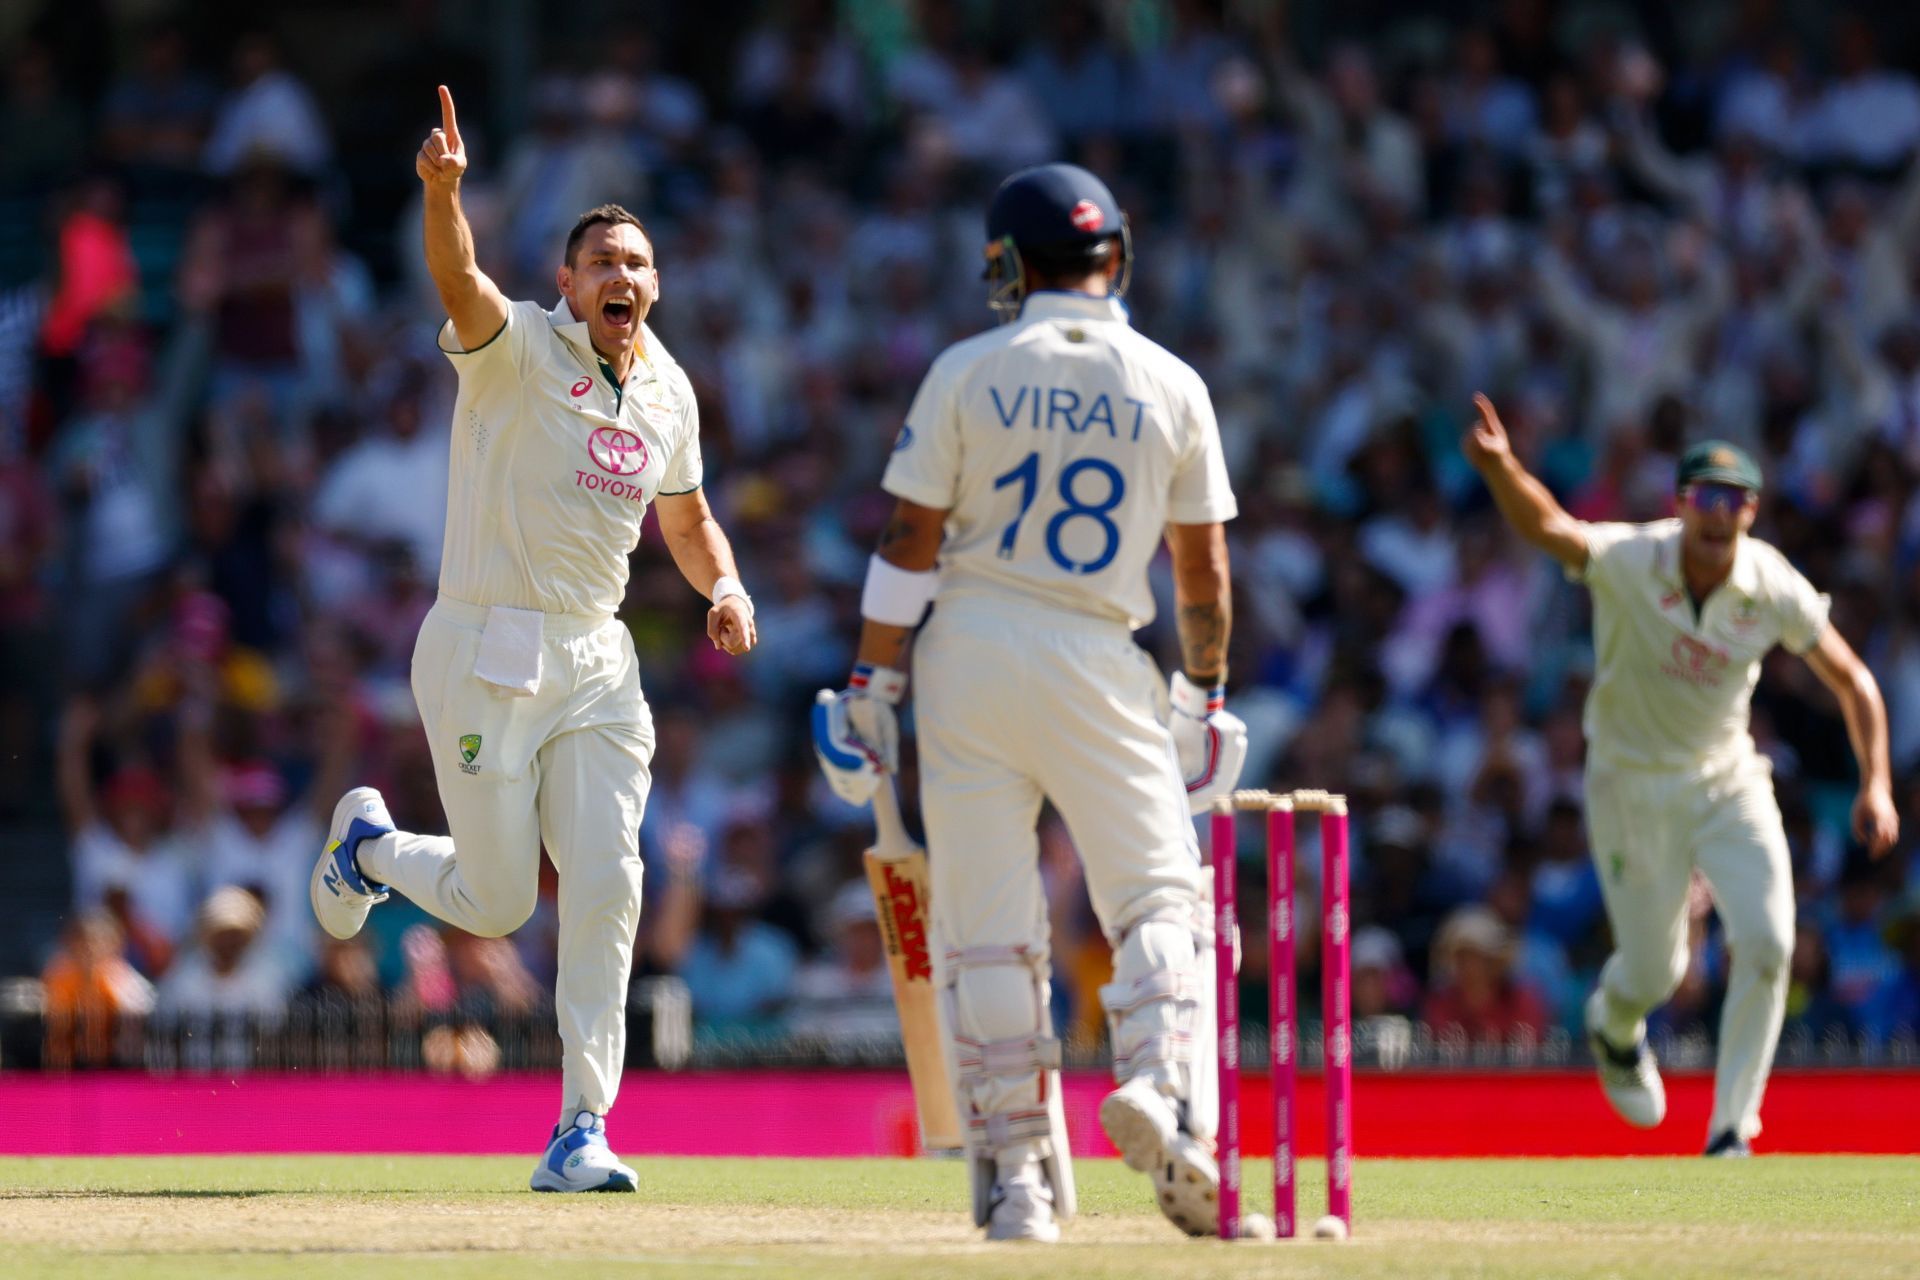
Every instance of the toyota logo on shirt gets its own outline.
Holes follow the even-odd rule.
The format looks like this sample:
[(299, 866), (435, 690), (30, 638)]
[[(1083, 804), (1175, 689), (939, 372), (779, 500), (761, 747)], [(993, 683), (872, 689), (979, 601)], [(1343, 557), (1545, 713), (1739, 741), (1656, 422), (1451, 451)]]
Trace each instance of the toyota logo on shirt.
[(612, 476), (635, 476), (646, 468), (649, 458), (646, 444), (638, 435), (622, 429), (611, 427), (602, 427), (593, 431), (587, 443), (588, 451), (595, 465)]

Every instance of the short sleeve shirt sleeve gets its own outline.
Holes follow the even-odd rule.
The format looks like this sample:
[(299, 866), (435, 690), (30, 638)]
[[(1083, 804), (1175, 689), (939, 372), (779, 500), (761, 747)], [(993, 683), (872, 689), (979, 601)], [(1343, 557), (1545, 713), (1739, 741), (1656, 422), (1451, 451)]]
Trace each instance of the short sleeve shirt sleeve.
[(1817, 591), (1805, 577), (1782, 558), (1778, 565), (1774, 593), (1780, 628), (1780, 643), (1795, 655), (1805, 654), (1815, 646), (1828, 625), (1830, 597)]
[(936, 510), (950, 510), (956, 504), (960, 474), (961, 454), (956, 382), (949, 361), (942, 359), (930, 368), (910, 407), (882, 479), (882, 489), (896, 497)]
[(1195, 378), (1184, 402), (1187, 449), (1176, 470), (1169, 490), (1168, 521), (1183, 524), (1206, 524), (1231, 520), (1237, 513), (1237, 506), (1229, 481), (1216, 417), (1206, 388)]
[(470, 350), (463, 349), (451, 320), (443, 322), (436, 337), (437, 344), (464, 382), (474, 379), (522, 378), (526, 371), (531, 334), (547, 328), (547, 313), (537, 302), (521, 301), (509, 304), (506, 323), (493, 337)]
[(691, 384), (682, 372), (676, 371), (675, 382), (683, 407), (680, 415), (682, 428), (679, 444), (669, 461), (658, 492), (670, 496), (691, 492), (703, 486), (704, 473), (697, 402)]
[(1617, 582), (1626, 557), (1626, 548), (1641, 531), (1639, 526), (1618, 522), (1582, 522), (1581, 526), (1587, 546), (1588, 556), (1586, 565), (1580, 570), (1567, 570), (1566, 575), (1570, 581), (1584, 583), (1594, 589), (1609, 588)]

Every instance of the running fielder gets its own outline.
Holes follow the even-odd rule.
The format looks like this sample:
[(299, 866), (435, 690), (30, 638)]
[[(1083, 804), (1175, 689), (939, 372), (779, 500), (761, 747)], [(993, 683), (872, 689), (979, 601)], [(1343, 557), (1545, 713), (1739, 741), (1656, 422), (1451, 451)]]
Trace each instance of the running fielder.
[(562, 1117), (530, 1181), (536, 1191), (636, 1190), (635, 1175), (608, 1149), (603, 1120), (615, 1100), (624, 1056), (626, 995), (641, 898), (640, 826), (655, 738), (628, 631), (616, 618), (647, 504), (653, 503), (667, 547), (690, 584), (713, 600), (706, 629), (716, 648), (742, 655), (756, 642), (752, 610), (725, 538), (703, 499), (697, 410), (689, 382), (643, 322), (660, 289), (651, 244), (635, 217), (614, 205), (590, 210), (575, 224), (556, 275), (560, 303), (509, 302), (478, 267), (458, 191), (467, 163), (450, 94), (441, 86), (442, 127), (431, 131), (415, 162), (425, 190), (426, 261), (449, 317), (439, 343), (458, 372), (444, 557), (437, 602), (423, 624), (413, 657), (412, 686), (427, 735), (452, 839), (395, 831), (378, 791), (359, 786), (341, 798), (310, 886), (315, 913), (330, 935), (351, 938), (391, 887), (454, 926), (483, 937), (510, 934), (533, 912), (542, 843), (559, 873), (559, 947), (556, 1007), (563, 1050)]
[[(986, 217), (992, 305), (1012, 322), (952, 347), (935, 361), (913, 402), (882, 483), (899, 501), (866, 577), (858, 664), (846, 691), (822, 693), (814, 711), (815, 744), (829, 782), (852, 803), (865, 803), (895, 764), (907, 638), (937, 599), (912, 654), (942, 1027), (971, 1170), (975, 1221), (993, 1238), (1053, 1240), (1075, 1204), (1050, 1017), (1050, 946), (1034, 828), (1044, 799), (1061, 812), (1082, 855), (1093, 905), (1115, 950), (1115, 980), (1104, 989), (1119, 1088), (1102, 1103), (1101, 1123), (1133, 1169), (1152, 1172), (1163, 1212), (1193, 1235), (1217, 1229), (1209, 890), (1189, 815), (1235, 783), (1245, 751), (1245, 726), (1221, 708), (1231, 600), (1223, 522), (1235, 514), (1208, 392), (1192, 369), (1131, 329), (1121, 301), (1132, 254), (1126, 225), (1109, 189), (1088, 171), (1057, 163), (1017, 173), (999, 188)], [(1154, 616), (1146, 572), (1163, 538), (1172, 549), (1185, 669), (1166, 688), (1130, 633)]]
[(1587, 819), (1615, 947), (1586, 1006), (1586, 1022), (1605, 1095), (1623, 1120), (1640, 1127), (1657, 1126), (1665, 1115), (1665, 1091), (1645, 1035), (1645, 1014), (1671, 996), (1687, 968), (1687, 897), (1694, 868), (1705, 874), (1727, 931), (1731, 961), (1706, 1155), (1745, 1155), (1760, 1127), (1760, 1103), (1782, 1023), (1795, 919), (1789, 855), (1767, 761), (1753, 746), (1748, 709), (1763, 657), (1776, 643), (1803, 657), (1840, 703), (1862, 776), (1852, 815), (1854, 833), (1877, 857), (1897, 840), (1884, 706), (1872, 675), (1828, 620), (1828, 603), (1775, 548), (1749, 535), (1758, 507), (1761, 473), (1744, 450), (1715, 440), (1685, 452), (1678, 468), (1679, 517), (1644, 525), (1578, 522), (1516, 460), (1493, 404), (1479, 396), (1479, 421), (1463, 439), (1464, 452), (1486, 481), (1502, 513), (1522, 536), (1558, 561), (1593, 593), (1596, 671), (1585, 709)]

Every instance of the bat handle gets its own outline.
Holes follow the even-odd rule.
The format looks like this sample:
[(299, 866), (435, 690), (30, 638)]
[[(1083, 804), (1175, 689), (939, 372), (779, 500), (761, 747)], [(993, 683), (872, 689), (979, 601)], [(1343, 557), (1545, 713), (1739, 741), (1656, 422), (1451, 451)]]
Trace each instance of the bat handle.
[(882, 851), (902, 853), (912, 850), (913, 845), (908, 836), (899, 806), (892, 773), (884, 773), (872, 799), (876, 831), (876, 848)]

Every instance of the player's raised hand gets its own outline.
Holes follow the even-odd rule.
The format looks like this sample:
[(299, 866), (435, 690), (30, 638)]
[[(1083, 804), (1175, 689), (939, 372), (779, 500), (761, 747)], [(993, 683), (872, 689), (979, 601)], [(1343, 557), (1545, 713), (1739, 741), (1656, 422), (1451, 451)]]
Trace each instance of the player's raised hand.
[(740, 656), (751, 650), (758, 639), (751, 608), (741, 596), (728, 595), (712, 606), (708, 615), (707, 632), (714, 647), (734, 656)]
[(1863, 787), (1857, 795), (1852, 811), (1852, 827), (1854, 835), (1866, 846), (1871, 856), (1878, 858), (1889, 850), (1899, 838), (1899, 816), (1890, 794), (1882, 787)]
[(416, 158), (416, 172), (424, 184), (431, 188), (456, 188), (467, 168), (467, 157), (458, 128), (454, 104), (449, 89), (443, 84), (438, 88), (443, 124), (429, 133)]
[(1488, 397), (1477, 393), (1473, 399), (1480, 418), (1469, 429), (1462, 439), (1462, 451), (1472, 465), (1481, 470), (1497, 464), (1511, 455), (1511, 444), (1497, 411)]

